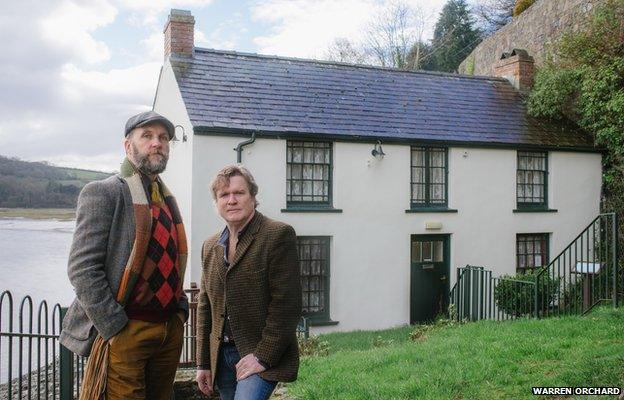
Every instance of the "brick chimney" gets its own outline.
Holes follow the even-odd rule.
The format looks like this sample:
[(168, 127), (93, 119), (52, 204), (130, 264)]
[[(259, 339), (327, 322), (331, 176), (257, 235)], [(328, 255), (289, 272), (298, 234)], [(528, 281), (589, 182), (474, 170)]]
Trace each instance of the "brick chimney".
[(519, 49), (515, 49), (510, 53), (504, 53), (494, 67), (494, 75), (498, 77), (502, 77), (510, 81), (513, 86), (521, 92), (526, 93), (530, 90), (533, 85), (534, 79), (534, 74), (535, 70), (533, 57), (529, 56), (526, 50)]
[(172, 54), (185, 57), (192, 57), (194, 53), (194, 25), (195, 21), (190, 11), (185, 10), (171, 9), (171, 11), (164, 29), (165, 40), (164, 41), (164, 56), (166, 60)]

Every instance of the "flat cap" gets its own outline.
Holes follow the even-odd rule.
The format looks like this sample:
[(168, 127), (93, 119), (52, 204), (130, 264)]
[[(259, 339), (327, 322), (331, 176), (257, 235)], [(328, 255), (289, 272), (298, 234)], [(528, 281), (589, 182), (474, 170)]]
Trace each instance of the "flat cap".
[(175, 128), (171, 121), (159, 114), (153, 111), (148, 111), (136, 115), (129, 118), (125, 126), (125, 137), (134, 129), (143, 126), (156, 123), (160, 123), (165, 126), (170, 140), (174, 138), (175, 132)]

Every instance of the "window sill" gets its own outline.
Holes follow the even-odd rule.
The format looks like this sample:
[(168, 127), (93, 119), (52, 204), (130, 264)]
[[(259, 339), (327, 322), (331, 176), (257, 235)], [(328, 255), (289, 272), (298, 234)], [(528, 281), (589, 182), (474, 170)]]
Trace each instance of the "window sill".
[(513, 210), (513, 213), (551, 213), (558, 212), (558, 210), (556, 209), (550, 209), (545, 207), (543, 208), (518, 208)]
[(405, 213), (457, 213), (458, 211), (457, 209), (443, 208), (437, 208), (431, 207), (427, 208), (425, 207), (423, 208), (413, 208), (405, 210)]
[(287, 206), (289, 207), (279, 210), (283, 213), (342, 213), (343, 211), (342, 209), (338, 209), (331, 207), (325, 207), (303, 206)]
[(313, 319), (309, 319), (308, 322), (308, 326), (314, 327), (315, 326), (331, 326), (338, 325), (339, 321), (336, 321), (324, 319), (319, 319), (315, 320)]

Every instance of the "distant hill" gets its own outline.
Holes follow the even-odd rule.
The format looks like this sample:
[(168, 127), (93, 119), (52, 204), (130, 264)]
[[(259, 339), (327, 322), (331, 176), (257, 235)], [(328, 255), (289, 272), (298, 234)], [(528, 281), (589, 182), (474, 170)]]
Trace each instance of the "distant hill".
[(90, 181), (103, 179), (111, 175), (110, 173), (61, 167), (57, 167), (44, 162), (28, 162), (17, 159), (0, 156), (0, 207), (7, 208), (75, 208), (78, 194), (84, 185)]

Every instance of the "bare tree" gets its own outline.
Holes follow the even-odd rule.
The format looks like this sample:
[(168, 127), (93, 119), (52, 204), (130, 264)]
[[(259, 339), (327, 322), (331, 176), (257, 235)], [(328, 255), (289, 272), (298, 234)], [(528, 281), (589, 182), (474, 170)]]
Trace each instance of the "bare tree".
[(328, 48), (325, 54), (324, 58), (330, 61), (343, 62), (357, 64), (369, 64), (369, 58), (366, 54), (365, 50), (351, 41), (345, 38), (336, 38)]
[[(416, 42), (412, 46), (408, 55), (408, 69), (417, 70), (421, 69), (421, 63), (424, 51), (428, 49), (428, 46), (423, 39), (424, 33), (428, 22), (433, 15), (427, 15), (421, 7), (416, 7), (412, 9), (413, 23)], [(414, 55), (411, 59), (409, 56), (410, 53)]]
[(512, 20), (512, 12), (516, 2), (516, 0), (474, 0), (473, 13), (476, 19), (477, 24), (481, 31), (487, 36), (501, 28)]
[(335, 39), (326, 51), (325, 58), (329, 60), (354, 63), (378, 65), (386, 67), (405, 69), (420, 69), (422, 58), (427, 46), (423, 38), (426, 27), (431, 15), (427, 15), (421, 7), (413, 7), (402, 1), (394, 0), (371, 20), (363, 31), (361, 43), (342, 38)]
[[(365, 36), (365, 47), (378, 64), (385, 67), (408, 69), (408, 56), (413, 45), (422, 41), (422, 37), (425, 27), (426, 19), (421, 8), (417, 7), (411, 7), (403, 2), (395, 1), (374, 18), (366, 29)], [(419, 59), (419, 53), (415, 59)]]

